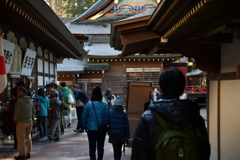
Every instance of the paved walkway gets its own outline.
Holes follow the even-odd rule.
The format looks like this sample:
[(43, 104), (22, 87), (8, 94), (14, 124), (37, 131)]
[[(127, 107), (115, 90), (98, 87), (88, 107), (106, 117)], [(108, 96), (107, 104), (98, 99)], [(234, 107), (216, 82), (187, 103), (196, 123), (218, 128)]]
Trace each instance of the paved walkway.
[[(31, 155), (31, 159), (34, 160), (89, 160), (89, 151), (87, 135), (86, 133), (74, 133), (73, 130), (76, 126), (77, 124), (77, 120), (75, 120), (71, 126), (70, 128), (66, 128), (65, 130), (65, 134), (61, 136), (61, 141), (59, 142), (42, 142), (34, 141), (33, 143), (33, 147)], [(0, 159), (3, 160), (11, 160), (15, 159), (13, 157), (18, 155), (18, 152), (10, 152), (10, 150), (13, 146), (13, 142), (11, 141), (5, 141), (1, 144), (0, 142)], [(108, 137), (107, 135), (105, 142), (105, 148), (104, 156), (103, 160), (114, 160), (113, 155), (113, 151), (112, 146), (108, 141)], [(129, 160), (130, 158), (131, 152), (131, 148), (126, 148), (126, 155), (122, 156), (122, 160)], [(39, 137), (36, 136), (32, 139), (34, 140)]]

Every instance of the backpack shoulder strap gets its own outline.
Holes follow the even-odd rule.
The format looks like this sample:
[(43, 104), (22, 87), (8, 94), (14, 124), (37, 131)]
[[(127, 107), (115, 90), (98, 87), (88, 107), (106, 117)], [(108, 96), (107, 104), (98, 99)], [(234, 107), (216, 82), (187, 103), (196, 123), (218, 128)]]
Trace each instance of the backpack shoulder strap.
[(155, 112), (154, 111), (150, 109), (153, 114), (162, 128), (164, 132), (165, 131), (166, 131), (170, 129), (170, 124), (164, 119)]

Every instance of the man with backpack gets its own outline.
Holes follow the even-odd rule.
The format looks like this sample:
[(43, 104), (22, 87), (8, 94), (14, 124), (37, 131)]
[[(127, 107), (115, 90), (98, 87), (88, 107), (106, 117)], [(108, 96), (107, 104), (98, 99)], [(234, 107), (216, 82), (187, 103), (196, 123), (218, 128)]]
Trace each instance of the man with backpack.
[(200, 109), (198, 105), (190, 100), (180, 100), (179, 97), (183, 93), (186, 82), (184, 75), (180, 70), (174, 68), (162, 72), (159, 80), (161, 99), (150, 103), (148, 110), (144, 112), (141, 118), (134, 134), (132, 151), (131, 160), (177, 160), (179, 159), (184, 160), (208, 160), (210, 157), (210, 146), (204, 120), (199, 113)]

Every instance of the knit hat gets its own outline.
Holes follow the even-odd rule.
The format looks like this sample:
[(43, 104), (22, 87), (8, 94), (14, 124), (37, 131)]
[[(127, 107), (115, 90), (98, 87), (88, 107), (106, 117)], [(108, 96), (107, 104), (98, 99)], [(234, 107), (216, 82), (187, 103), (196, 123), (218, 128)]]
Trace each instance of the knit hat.
[(122, 106), (123, 105), (123, 101), (121, 97), (119, 96), (118, 95), (114, 101), (114, 106)]
[(75, 88), (79, 88), (79, 85), (76, 84), (72, 86)]
[(91, 100), (94, 101), (102, 101), (102, 95), (101, 88), (98, 86), (96, 86), (92, 91), (92, 95)]

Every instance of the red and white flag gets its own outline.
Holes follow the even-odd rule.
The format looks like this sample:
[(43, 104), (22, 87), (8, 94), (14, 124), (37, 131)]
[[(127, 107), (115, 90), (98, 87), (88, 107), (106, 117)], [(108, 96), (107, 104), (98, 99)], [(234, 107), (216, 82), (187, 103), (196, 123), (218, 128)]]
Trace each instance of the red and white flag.
[(0, 35), (0, 93), (2, 93), (6, 87), (7, 86), (7, 82), (6, 67), (4, 55), (2, 42), (2, 38)]

